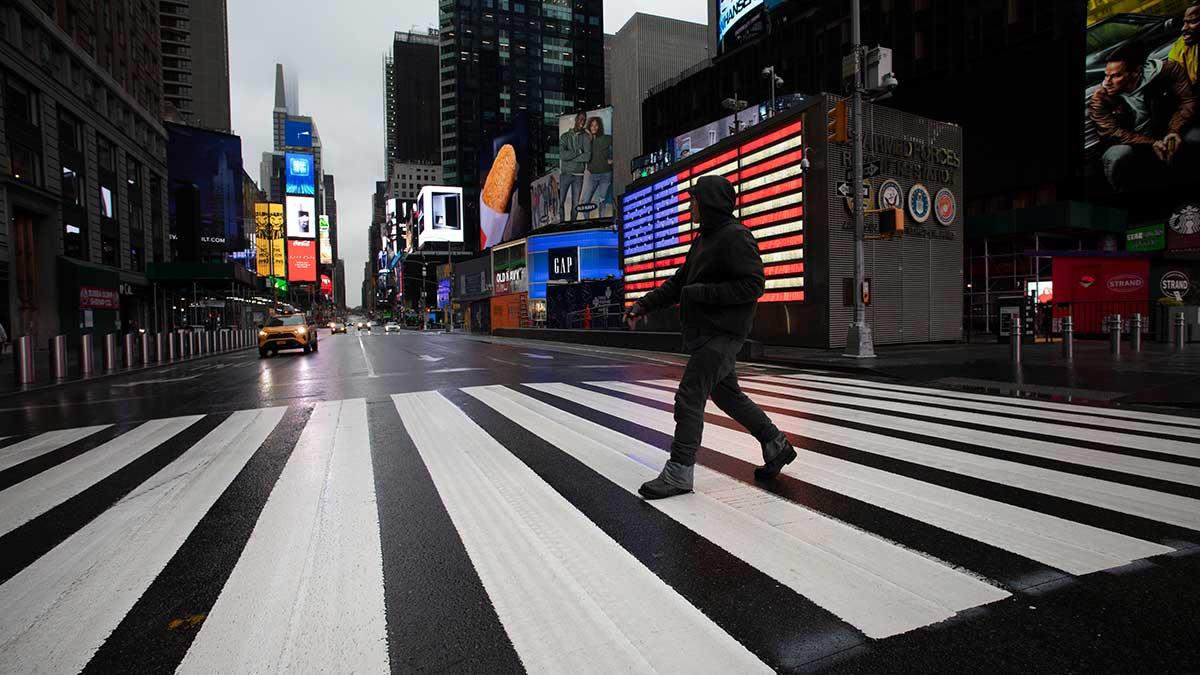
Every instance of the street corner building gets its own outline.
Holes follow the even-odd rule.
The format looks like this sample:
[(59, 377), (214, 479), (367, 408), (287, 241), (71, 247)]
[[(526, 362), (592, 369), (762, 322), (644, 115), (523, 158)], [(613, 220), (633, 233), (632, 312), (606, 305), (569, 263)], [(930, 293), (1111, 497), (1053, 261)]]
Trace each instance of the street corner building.
[[(842, 348), (853, 316), (854, 226), (851, 195), (852, 146), (828, 134), (829, 115), (839, 98), (822, 94), (676, 162), (631, 184), (621, 199), (621, 232), (626, 305), (664, 283), (683, 262), (698, 228), (689, 218), (689, 188), (703, 175), (721, 175), (732, 181), (738, 193), (736, 216), (755, 234), (764, 265), (767, 286), (758, 306), (751, 339), (771, 344), (824, 348)], [(865, 289), (866, 314), (877, 344), (921, 343), (957, 340), (961, 337), (963, 222), (963, 141), (961, 127), (865, 103), (864, 192), (866, 196)], [(904, 232), (880, 236), (880, 211), (900, 208)], [(677, 317), (665, 314), (650, 318), (652, 331), (678, 328)]]

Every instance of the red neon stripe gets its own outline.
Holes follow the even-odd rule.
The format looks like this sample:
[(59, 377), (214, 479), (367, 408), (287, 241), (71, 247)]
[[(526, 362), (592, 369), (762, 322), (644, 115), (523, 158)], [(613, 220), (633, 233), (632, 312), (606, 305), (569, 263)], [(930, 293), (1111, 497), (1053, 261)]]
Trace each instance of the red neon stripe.
[(786, 137), (801, 131), (802, 125), (801, 121), (798, 121), (793, 124), (741, 146), (739, 149), (742, 154), (747, 154)]
[(803, 216), (803, 206), (794, 207), (760, 216), (744, 219), (743, 224), (749, 228), (755, 228), (764, 225), (801, 217)]
[(786, 292), (765, 293), (759, 300), (759, 302), (776, 302), (803, 301), (805, 296), (804, 291), (790, 291)]
[(741, 170), (741, 179), (744, 180), (773, 170), (788, 165), (794, 164), (799, 162), (803, 159), (803, 154), (802, 150), (796, 150), (766, 161), (749, 168)]
[(692, 175), (703, 173), (709, 169), (731, 161), (737, 157), (737, 149), (733, 149), (714, 158), (710, 159), (691, 168), (690, 171)]
[(688, 243), (695, 239), (696, 235), (695, 231), (685, 233), (679, 236), (678, 244), (683, 244)]
[(803, 235), (795, 235), (787, 237), (757, 243), (760, 251), (767, 251), (776, 249), (802, 246), (804, 239)]
[(804, 273), (804, 263), (794, 263), (792, 264), (785, 264), (765, 267), (765, 276), (770, 277), (790, 275), (799, 275)]
[(650, 261), (646, 262), (626, 266), (625, 271), (627, 274), (634, 273), (645, 270), (653, 269), (654, 265), (654, 261)]
[(803, 188), (803, 180), (800, 176), (791, 180), (758, 190), (741, 195), (738, 199), (738, 205), (740, 206), (752, 203), (786, 193), (796, 192)]
[(686, 260), (686, 256), (679, 256), (677, 257), (655, 261), (655, 268), (659, 269), (678, 266), (683, 264)]
[(691, 218), (690, 210), (677, 214), (677, 223), (681, 224), (690, 222)]
[(648, 280), (646, 281), (642, 281), (624, 284), (627, 291), (633, 291), (653, 288), (656, 284), (656, 280)]

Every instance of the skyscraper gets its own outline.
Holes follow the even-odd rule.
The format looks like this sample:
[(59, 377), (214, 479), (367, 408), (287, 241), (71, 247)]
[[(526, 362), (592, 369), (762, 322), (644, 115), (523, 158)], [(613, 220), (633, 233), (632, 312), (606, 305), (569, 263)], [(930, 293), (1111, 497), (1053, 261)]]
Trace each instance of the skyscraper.
[(439, 37), (437, 29), (430, 29), (425, 33), (395, 32), (391, 59), (385, 59), (385, 111), (387, 115), (387, 168), (398, 162), (441, 163), (441, 144), (439, 134)]
[(169, 120), (229, 133), (231, 128), (228, 35), (226, 0), (161, 0), (159, 4), (164, 107), (163, 116)]
[(441, 51), (441, 131), (443, 172), (446, 183), (464, 187), (468, 243), (478, 241), (478, 191), (480, 184), (480, 150), (488, 139), (511, 128), (515, 115), (527, 113), (530, 167), (520, 167), (536, 177), (558, 164), (558, 117), (565, 113), (599, 107), (604, 103), (603, 0), (533, 0), (499, 3), (493, 8), (477, 0), (461, 1), (440, 5)]

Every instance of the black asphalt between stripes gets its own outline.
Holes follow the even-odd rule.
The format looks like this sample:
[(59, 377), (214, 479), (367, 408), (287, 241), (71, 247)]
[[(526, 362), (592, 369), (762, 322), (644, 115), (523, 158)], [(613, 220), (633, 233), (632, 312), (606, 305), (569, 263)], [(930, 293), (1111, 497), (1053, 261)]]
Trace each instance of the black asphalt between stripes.
[(83, 671), (89, 673), (137, 672), (175, 672), (204, 623), (188, 624), (173, 630), (169, 626), (173, 620), (206, 615), (211, 611), (241, 555), (262, 511), (312, 412), (311, 406), (290, 407), (266, 439), (191, 532), (170, 560), (99, 649)]
[(205, 416), (187, 428), (161, 443), (124, 467), (61, 504), (0, 537), (0, 549), (6, 553), (0, 557), (0, 584), (6, 581), (94, 519), (134, 489), (181, 455), (227, 418), (230, 414), (215, 414)]
[[(456, 405), (611, 538), (763, 662), (781, 672), (801, 672), (807, 664), (868, 642), (862, 632), (676, 521), (475, 398), (457, 390), (443, 393)], [(559, 399), (522, 387), (517, 390), (561, 408)]]
[[(930, 396), (960, 402), (963, 406), (978, 403), (990, 403), (1021, 409), (1033, 413), (1038, 412), (1050, 415), (1058, 413), (1072, 413), (1126, 422), (1142, 420), (1111, 414), (1111, 406), (1084, 402), (1072, 401), (1045, 400), (1044, 402), (1072, 406), (1079, 409), (1075, 411), (1037, 405), (1033, 402), (1041, 399), (977, 392), (996, 400), (992, 401), (982, 401), (963, 395), (956, 391), (925, 387), (920, 391), (899, 390), (888, 386), (888, 383), (874, 380), (864, 380), (846, 377), (835, 383), (783, 377), (790, 383), (807, 388), (834, 384), (872, 390), (884, 393)], [(1200, 416), (1191, 424), (1151, 419), (1145, 422), (1179, 429), (1181, 440), (1192, 440), (1188, 433), (1200, 433)], [(756, 374), (742, 375), (739, 371), (740, 381), (745, 385), (750, 377), (763, 377)], [(1137, 408), (1122, 407), (1125, 411), (1138, 412)], [(1190, 417), (1186, 414), (1176, 413), (1178, 417)], [(784, 387), (784, 382), (771, 382)], [(1038, 421), (1048, 421), (1043, 418)]]
[(389, 654), (392, 672), (510, 673), (524, 670), (413, 441), (405, 430), (391, 398), (368, 402), (368, 422), (379, 519)]
[[(765, 394), (781, 395), (758, 387), (767, 384), (778, 386), (790, 386), (802, 391), (811, 391), (834, 395), (856, 397), (915, 406), (930, 407), (968, 413), (999, 416), (1024, 421), (1054, 424), (1077, 428), (1129, 434), (1150, 438), (1191, 443), (1196, 443), (1200, 430), (1196, 428), (1180, 427), (1180, 434), (1130, 430), (1106, 425), (1101, 422), (1087, 423), (1063, 420), (1053, 417), (1059, 414), (1091, 415), (1088, 411), (1069, 412), (1040, 409), (1041, 415), (1034, 415), (1026, 409), (1015, 409), (1011, 411), (999, 412), (971, 407), (971, 403), (983, 403), (978, 401), (966, 402), (960, 401), (936, 403), (898, 398), (894, 396), (914, 395), (908, 392), (890, 392), (875, 390), (869, 393), (865, 391), (846, 392), (829, 388), (823, 383), (813, 383), (798, 380), (795, 384), (766, 383), (745, 379), (741, 379), (742, 389), (754, 389)], [(1136, 420), (1107, 418), (1113, 421), (1131, 422)], [(888, 411), (880, 411), (886, 414), (898, 414)], [(995, 403), (1002, 404), (1002, 400)]]
[[(752, 381), (741, 381), (742, 388), (759, 394), (801, 402), (873, 413), (933, 424), (937, 424), (1054, 443), (1066, 443), (1076, 447), (1087, 448), (1115, 454), (1154, 460), (1196, 467), (1200, 467), (1200, 458), (1192, 458), (1155, 451), (1116, 445), (1004, 427), (955, 420), (936, 416), (937, 407), (931, 405), (930, 415), (923, 415), (882, 410), (867, 404), (853, 404), (827, 401), (805, 397), (801, 391), (793, 395), (756, 389)], [(1004, 417), (1008, 416), (976, 411), (969, 412)], [(928, 405), (919, 403), (907, 403), (916, 406)], [(1146, 435), (1139, 432), (1125, 432), (1137, 435)], [(1101, 429), (1105, 431), (1116, 431), (1111, 429)], [(1038, 422), (1049, 422), (1043, 419)]]
[(40, 473), (93, 449), (135, 428), (139, 424), (120, 424), (108, 427), (79, 440), (52, 451), (30, 459), (0, 472), (0, 490), (6, 489)]
[[(782, 474), (772, 481), (757, 481), (752, 473), (756, 466), (703, 446), (697, 455), (697, 461), (704, 466), (860, 529), (946, 562), (953, 566), (970, 570), (998, 582), (1012, 592), (1066, 577), (1066, 573), (1030, 559), (833, 491)], [(540, 394), (547, 402), (652, 445), (662, 448), (670, 446), (671, 434), (669, 430), (654, 430), (629, 421), (621, 420), (547, 394)], [(671, 405), (632, 397), (595, 388), (596, 393), (607, 393), (626, 400), (669, 411)], [(706, 423), (742, 430), (736, 423), (706, 414)]]

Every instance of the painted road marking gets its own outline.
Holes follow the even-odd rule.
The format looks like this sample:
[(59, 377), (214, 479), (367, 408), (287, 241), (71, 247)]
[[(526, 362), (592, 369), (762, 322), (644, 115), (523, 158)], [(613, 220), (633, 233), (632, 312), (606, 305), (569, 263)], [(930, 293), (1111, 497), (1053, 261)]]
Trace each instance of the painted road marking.
[(109, 427), (110, 425), (95, 425), (47, 432), (0, 449), (0, 470), (4, 470), (63, 447)]

